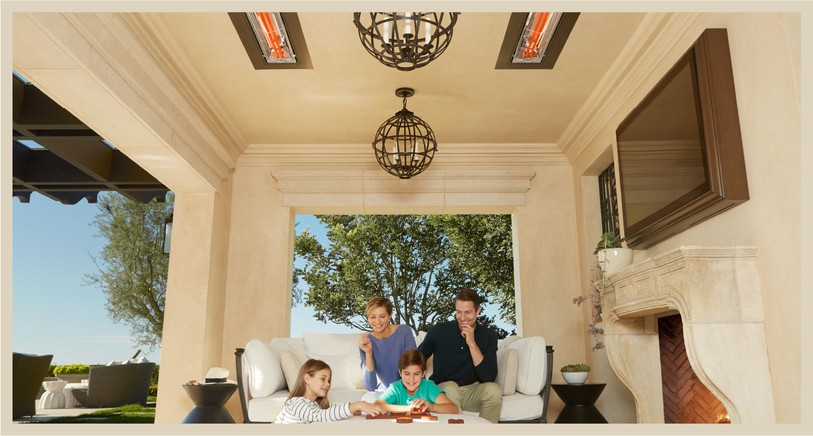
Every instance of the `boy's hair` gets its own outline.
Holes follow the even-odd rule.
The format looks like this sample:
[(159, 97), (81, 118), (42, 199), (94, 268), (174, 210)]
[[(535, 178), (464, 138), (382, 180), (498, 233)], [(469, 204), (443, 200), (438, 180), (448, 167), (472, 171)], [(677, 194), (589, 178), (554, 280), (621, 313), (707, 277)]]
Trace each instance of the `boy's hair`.
[(390, 317), (393, 311), (393, 306), (391, 302), (387, 298), (381, 297), (374, 297), (367, 303), (365, 312), (367, 316), (374, 308), (384, 307)]
[(412, 349), (404, 352), (400, 357), (397, 366), (399, 373), (404, 369), (409, 366), (413, 365), (417, 365), (421, 368), (422, 372), (426, 372), (426, 360), (421, 352), (416, 349)]
[[(307, 373), (311, 378), (319, 371), (326, 369), (330, 370), (330, 366), (323, 361), (315, 359), (308, 359), (302, 366), (298, 374), (293, 388), (290, 388), (290, 393), (286, 400), (286, 402), (292, 398), (304, 396), (306, 389), (304, 377)], [(330, 404), (326, 395), (325, 397), (317, 397), (316, 402), (322, 410), (330, 407)], [(332, 379), (332, 370), (330, 376)]]
[(481, 300), (477, 292), (471, 289), (467, 288), (463, 288), (456, 294), (456, 300), (463, 301), (471, 301), (473, 304), (476, 311), (480, 306)]

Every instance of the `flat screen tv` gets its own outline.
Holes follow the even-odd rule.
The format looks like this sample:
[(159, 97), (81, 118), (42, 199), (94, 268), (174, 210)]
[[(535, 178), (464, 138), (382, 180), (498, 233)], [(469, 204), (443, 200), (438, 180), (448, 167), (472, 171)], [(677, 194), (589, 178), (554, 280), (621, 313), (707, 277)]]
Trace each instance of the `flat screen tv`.
[(681, 58), (620, 124), (617, 129), (618, 167), (625, 237), (630, 248), (647, 248), (749, 199), (736, 98), (726, 29), (707, 29)]

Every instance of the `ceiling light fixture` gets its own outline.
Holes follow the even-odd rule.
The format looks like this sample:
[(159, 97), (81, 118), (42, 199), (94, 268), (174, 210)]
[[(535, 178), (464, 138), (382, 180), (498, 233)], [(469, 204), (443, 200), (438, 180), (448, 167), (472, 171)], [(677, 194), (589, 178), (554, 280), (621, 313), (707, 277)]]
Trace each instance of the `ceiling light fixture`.
[[(405, 72), (425, 66), (443, 53), (449, 45), (459, 13), (389, 12), (391, 13), (354, 13), (354, 23), (358, 30), (360, 39), (366, 50), (383, 64)], [(369, 16), (369, 21), (363, 24), (362, 20)]]
[(430, 165), (437, 149), (437, 144), (433, 131), (429, 125), (406, 108), (407, 98), (414, 95), (414, 90), (410, 88), (399, 88), (395, 91), (395, 95), (403, 99), (403, 108), (379, 127), (372, 144), (379, 164), (385, 171), (402, 179), (408, 179), (421, 173)]

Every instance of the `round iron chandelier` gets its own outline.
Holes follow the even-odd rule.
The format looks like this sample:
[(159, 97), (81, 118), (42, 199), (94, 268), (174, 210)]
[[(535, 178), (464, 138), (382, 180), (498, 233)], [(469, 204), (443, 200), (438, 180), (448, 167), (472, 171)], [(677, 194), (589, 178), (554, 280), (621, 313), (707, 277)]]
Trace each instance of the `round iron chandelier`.
[(429, 125), (406, 108), (407, 98), (415, 94), (412, 88), (398, 88), (394, 93), (403, 99), (403, 108), (392, 117), (385, 121), (378, 129), (372, 144), (378, 163), (385, 171), (402, 179), (408, 179), (421, 173), (429, 166), (437, 149), (437, 144), (433, 131)]
[(425, 66), (443, 53), (449, 44), (459, 13), (389, 12), (391, 13), (354, 13), (354, 23), (358, 30), (360, 39), (366, 50), (383, 64), (405, 72)]

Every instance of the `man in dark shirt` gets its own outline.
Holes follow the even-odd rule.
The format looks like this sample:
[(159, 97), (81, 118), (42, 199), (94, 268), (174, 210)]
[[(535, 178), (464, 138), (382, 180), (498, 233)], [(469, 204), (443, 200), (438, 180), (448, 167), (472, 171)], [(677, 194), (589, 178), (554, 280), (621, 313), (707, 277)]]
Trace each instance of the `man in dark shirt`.
[(497, 333), (476, 323), (480, 310), (480, 298), (474, 290), (464, 288), (457, 294), (455, 302), (455, 320), (438, 324), (431, 328), (418, 348), (427, 359), (434, 354), (433, 373), (430, 378), (443, 390), (448, 398), (457, 405), (460, 410), (476, 411), (483, 418), (495, 423), (499, 420), (502, 398), (501, 388), (495, 383), (497, 372)]

